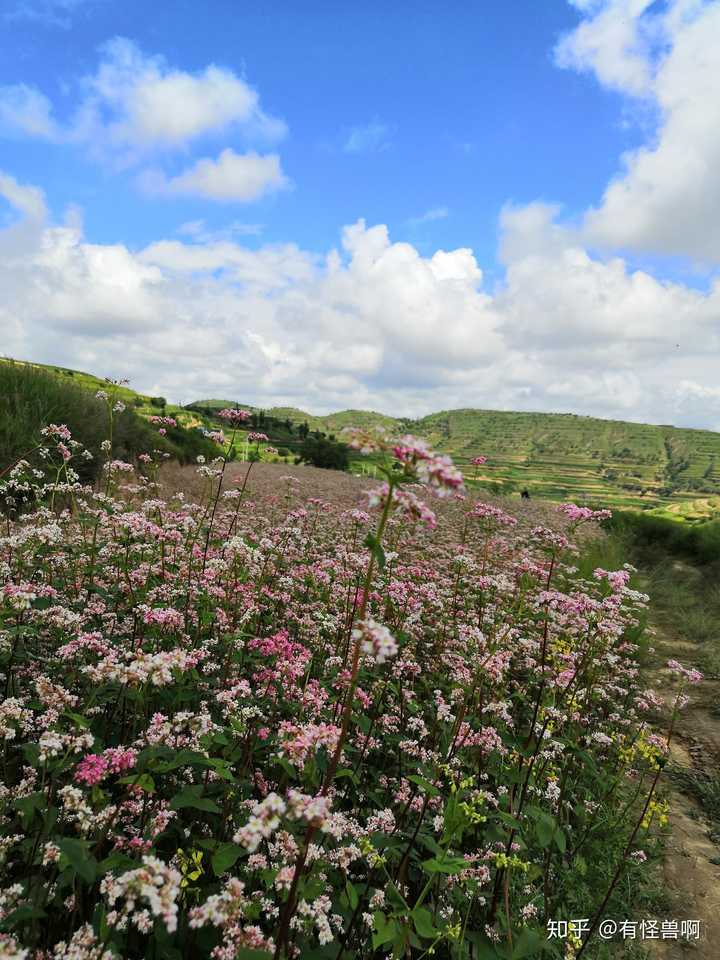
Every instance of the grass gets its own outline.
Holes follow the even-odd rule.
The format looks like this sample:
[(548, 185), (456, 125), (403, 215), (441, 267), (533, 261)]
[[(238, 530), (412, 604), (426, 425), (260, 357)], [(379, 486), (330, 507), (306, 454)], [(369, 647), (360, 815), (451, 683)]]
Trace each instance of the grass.
[(672, 766), (669, 770), (669, 774), (682, 789), (686, 793), (696, 800), (711, 823), (710, 839), (716, 843), (720, 843), (720, 777), (717, 773), (713, 774), (705, 774), (698, 771)]
[[(94, 395), (99, 388), (108, 389), (108, 385), (100, 380), (95, 387), (82, 377), (62, 378), (52, 371), (28, 364), (0, 362), (0, 470), (7, 468), (23, 457), (38, 466), (37, 449), (42, 443), (41, 428), (48, 423), (67, 424), (74, 438), (85, 446), (93, 458), (74, 463), (83, 483), (94, 480), (101, 464), (108, 458), (102, 454), (100, 446), (108, 432), (108, 404)], [(160, 437), (147, 420), (136, 413), (136, 406), (128, 401), (126, 388), (112, 387), (112, 394), (127, 404), (126, 409), (114, 415), (113, 457), (132, 462), (140, 454), (159, 449), (169, 454), (182, 463), (193, 461), (199, 455), (214, 456), (217, 448), (197, 431), (168, 427), (166, 438)]]

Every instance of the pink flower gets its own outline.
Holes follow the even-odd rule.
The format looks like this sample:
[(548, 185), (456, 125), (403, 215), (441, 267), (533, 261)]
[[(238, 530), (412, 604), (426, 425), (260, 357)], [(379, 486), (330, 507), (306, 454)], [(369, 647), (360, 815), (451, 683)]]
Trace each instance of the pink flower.
[(137, 751), (132, 748), (117, 747), (106, 749), (103, 754), (103, 758), (107, 763), (109, 772), (114, 773), (118, 773), (123, 772), (134, 767), (137, 759)]
[(593, 521), (598, 522), (612, 517), (612, 511), (607, 509), (595, 510), (585, 507), (581, 507), (571, 503), (567, 503), (560, 506), (560, 510), (573, 521), (578, 523), (582, 522)]
[(480, 466), (487, 462), (487, 456), (478, 456), (471, 459), (470, 463), (474, 466)]
[(248, 411), (237, 409), (226, 408), (218, 412), (217, 416), (231, 423), (236, 424), (242, 423), (250, 419), (251, 414)]
[(84, 757), (77, 766), (74, 778), (77, 782), (92, 786), (99, 784), (105, 777), (108, 771), (108, 762), (103, 756), (95, 754), (89, 754)]
[(700, 683), (704, 678), (702, 673), (696, 669), (692, 668), (687, 668), (674, 659), (672, 659), (667, 661), (667, 666), (674, 674), (683, 678), (693, 684)]

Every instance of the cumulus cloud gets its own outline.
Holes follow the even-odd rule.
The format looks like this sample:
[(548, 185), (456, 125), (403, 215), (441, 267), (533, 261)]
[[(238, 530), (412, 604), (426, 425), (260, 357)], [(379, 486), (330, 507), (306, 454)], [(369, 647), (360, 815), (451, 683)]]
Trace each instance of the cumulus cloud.
[(393, 242), (386, 226), (357, 222), (343, 228), (338, 247), (321, 255), (289, 243), (248, 248), (235, 238), (205, 235), (203, 224), (187, 224), (181, 239), (161, 239), (139, 250), (87, 242), (79, 224), (56, 226), (47, 219), (40, 191), (2, 175), (0, 190), (23, 218), (25, 233), (19, 244), (16, 224), (0, 231), (0, 349), (8, 355), (90, 369), (102, 375), (132, 376), (136, 388), (186, 402), (209, 394), (261, 405), (290, 404), (319, 411), (366, 406), (408, 416), (457, 406), (563, 410), (639, 420), (715, 425), (718, 418), (714, 362), (720, 343), (720, 284), (705, 293), (658, 281), (643, 271), (630, 271), (622, 259), (601, 260), (588, 254), (576, 235), (555, 225), (552, 209), (506, 210), (503, 221), (507, 279), (501, 290), (485, 290), (482, 271), (470, 249), (440, 250), (425, 257), (412, 244)]
[(95, 74), (84, 79), (86, 95), (77, 120), (78, 135), (85, 136), (98, 132), (113, 145), (138, 150), (153, 148), (176, 148), (206, 134), (226, 131), (231, 126), (241, 124), (266, 137), (281, 137), (285, 132), (284, 122), (267, 116), (260, 108), (258, 93), (231, 70), (211, 64), (196, 74), (170, 67), (162, 57), (146, 55), (129, 39), (118, 37), (101, 47), (101, 61)]
[(199, 196), (218, 201), (250, 202), (258, 199), (265, 194), (288, 187), (291, 183), (282, 171), (279, 156), (275, 154), (260, 155), (254, 152), (239, 155), (230, 148), (225, 148), (217, 159), (203, 158), (182, 173), (169, 179), (160, 171), (146, 171), (141, 178), (141, 183), (147, 191), (169, 195), (184, 194)]
[(562, 39), (555, 52), (559, 65), (593, 72), (602, 84), (634, 97), (643, 97), (656, 106), (659, 118), (655, 140), (624, 155), (619, 175), (608, 185), (600, 206), (588, 212), (585, 224), (587, 241), (609, 248), (627, 248), (689, 257), (708, 264), (720, 262), (720, 182), (716, 172), (720, 165), (720, 73), (717, 50), (720, 33), (720, 2), (716, 0), (668, 0), (661, 10), (648, 0), (602, 0), (598, 3), (575, 3), (586, 15), (574, 32)]
[(101, 47), (97, 71), (78, 82), (79, 97), (70, 120), (61, 124), (54, 118), (52, 104), (43, 92), (24, 84), (0, 87), (0, 133), (33, 137), (83, 145), (99, 156), (112, 159), (121, 165), (136, 164), (148, 155), (180, 150), (200, 138), (237, 132), (247, 139), (266, 141), (277, 140), (287, 132), (284, 122), (267, 114), (261, 109), (258, 94), (247, 82), (229, 69), (212, 64), (194, 73), (171, 67), (163, 57), (146, 54), (128, 38), (116, 37)]

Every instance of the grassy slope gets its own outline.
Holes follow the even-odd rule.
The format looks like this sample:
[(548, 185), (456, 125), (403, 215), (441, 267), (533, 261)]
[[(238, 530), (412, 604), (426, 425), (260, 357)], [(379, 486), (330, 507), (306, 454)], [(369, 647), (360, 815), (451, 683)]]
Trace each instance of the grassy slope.
[[(451, 455), (471, 479), (475, 472), (468, 461), (480, 453), (489, 458), (480, 475), (482, 482), (499, 482), (507, 493), (527, 486), (535, 497), (606, 503), (611, 506), (654, 507), (683, 520), (712, 518), (720, 513), (720, 433), (607, 420), (568, 414), (523, 413), (466, 409), (438, 412), (418, 420), (398, 419), (370, 411), (346, 410), (324, 416), (315, 416), (293, 407), (277, 407), (264, 411), (271, 416), (297, 423), (306, 421), (311, 428), (338, 435), (345, 426), (382, 426), (394, 433), (410, 432), (426, 438), (437, 448)], [(164, 412), (151, 399), (128, 388), (120, 388), (125, 400), (144, 416)], [(60, 377), (95, 390), (106, 387), (104, 380), (85, 373), (47, 366)], [(188, 426), (201, 423), (202, 418), (169, 403), (163, 410)], [(235, 406), (235, 401), (216, 399), (197, 401), (207, 407)], [(707, 489), (695, 490), (692, 483), (704, 485)], [(670, 484), (675, 488), (671, 494), (665, 492)]]
[[(436, 448), (448, 453), (473, 476), (470, 459), (480, 453), (490, 458), (480, 474), (483, 479), (501, 482), (507, 490), (528, 487), (535, 496), (551, 499), (585, 499), (625, 507), (666, 506), (685, 519), (700, 512), (706, 517), (714, 516), (720, 503), (720, 434), (713, 432), (599, 419), (568, 414), (522, 413), (468, 409), (438, 412), (415, 421), (394, 418), (368, 411), (343, 411), (325, 416), (313, 416), (295, 408), (271, 408), (266, 413), (296, 422), (307, 421), (311, 428), (337, 434), (346, 426), (383, 426), (394, 432), (412, 432), (428, 439)], [(704, 484), (709, 490), (696, 493), (691, 482)], [(695, 507), (685, 507), (685, 501), (699, 500)], [(227, 405), (229, 401), (209, 401), (214, 405)], [(663, 493), (671, 484), (676, 488), (672, 493)]]

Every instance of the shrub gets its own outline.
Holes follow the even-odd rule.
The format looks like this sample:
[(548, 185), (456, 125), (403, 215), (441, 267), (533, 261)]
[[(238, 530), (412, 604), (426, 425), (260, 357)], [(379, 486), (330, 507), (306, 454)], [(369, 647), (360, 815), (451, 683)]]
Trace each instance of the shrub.
[(317, 467), (344, 471), (348, 469), (349, 462), (347, 446), (331, 440), (324, 436), (307, 435), (303, 441), (299, 450), (300, 459)]

